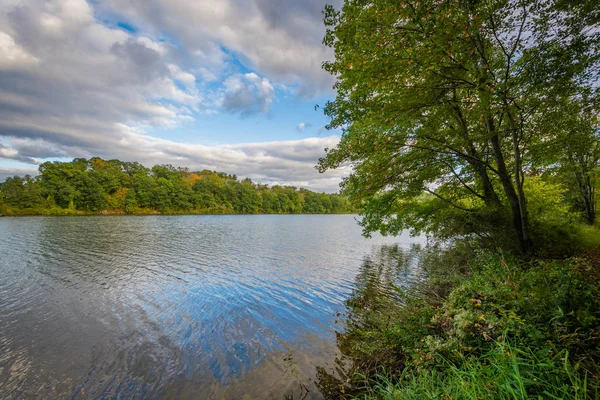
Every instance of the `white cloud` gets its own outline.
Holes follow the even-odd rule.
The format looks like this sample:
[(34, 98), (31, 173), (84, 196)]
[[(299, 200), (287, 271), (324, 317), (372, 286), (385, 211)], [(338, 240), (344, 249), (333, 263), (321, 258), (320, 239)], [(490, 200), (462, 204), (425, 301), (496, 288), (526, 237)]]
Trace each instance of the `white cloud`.
[(38, 170), (35, 168), (4, 168), (0, 167), (0, 181), (4, 182), (5, 178), (16, 176), (20, 176), (22, 177), (26, 175), (34, 176), (38, 175)]
[(7, 33), (0, 31), (0, 68), (16, 67), (18, 68), (26, 66), (37, 62), (37, 59), (26, 52), (21, 46), (17, 45), (12, 37)]
[(310, 123), (300, 122), (296, 127), (297, 131), (299, 132), (303, 132), (308, 128), (312, 126)]
[(32, 163), (34, 164), (38, 162), (36, 159), (22, 155), (16, 149), (0, 144), (0, 158), (4, 158), (11, 159), (27, 163)]
[(246, 74), (237, 74), (230, 77), (224, 82), (225, 92), (221, 101), (222, 107), (225, 111), (233, 113), (239, 113), (243, 116), (259, 113), (268, 113), (271, 105), (275, 96), (275, 90), (267, 78), (260, 78), (256, 73), (248, 73)]
[[(197, 144), (187, 144), (151, 137), (126, 126), (114, 127), (120, 131), (120, 138), (118, 142), (98, 137), (80, 147), (59, 145), (38, 139), (8, 139), (10, 146), (3, 146), (0, 151), (10, 152), (11, 158), (27, 162), (28, 154), (42, 154), (46, 157), (84, 157), (99, 156), (107, 158), (115, 158), (127, 161), (138, 161), (149, 166), (159, 163), (166, 163), (198, 170), (207, 169), (236, 174), (241, 177), (249, 177), (255, 181), (270, 184), (282, 184), (299, 186), (319, 191), (336, 192), (342, 176), (346, 175), (349, 171), (339, 170), (330, 171), (325, 174), (319, 174), (314, 167), (317, 159), (325, 154), (323, 148), (335, 146), (340, 138), (334, 136), (323, 138), (309, 138), (301, 140), (209, 146)], [(37, 164), (38, 160), (28, 160)]]
[(193, 74), (186, 72), (182, 71), (178, 66), (173, 64), (169, 64), (168, 67), (172, 77), (183, 84), (189, 89), (194, 89), (196, 82), (196, 78)]
[(84, 0), (56, 0), (41, 2), (31, 0), (18, 3), (0, 17), (0, 135), (45, 140), (58, 144), (72, 146), (92, 141), (97, 134), (112, 140), (119, 132), (113, 128), (119, 124), (147, 126), (173, 126), (194, 117), (191, 110), (201, 110), (209, 106), (193, 85), (194, 75), (173, 62), (168, 44), (156, 42), (146, 37), (134, 37), (122, 31), (108, 28), (94, 20), (92, 10)]
[(322, 22), (322, 10), (327, 3), (339, 6), (342, 0), (255, 0), (250, 2), (245, 0), (196, 1), (182, 0), (105, 0), (98, 5), (99, 12), (109, 15), (118, 16), (131, 21), (145, 31), (152, 32), (158, 36), (162, 32), (168, 32), (187, 49), (209, 59), (221, 60), (225, 57), (223, 47), (232, 50), (247, 67), (255, 70), (277, 84), (298, 84), (300, 93), (309, 96), (319, 93), (331, 93), (333, 78), (320, 68), (323, 61), (332, 58), (332, 51), (321, 44), (326, 29)]
[[(285, 0), (276, 7), (265, 0), (256, 0), (252, 3), (239, 0), (208, 1), (114, 0), (94, 4), (94, 9), (84, 0), (4, 0), (1, 5), (6, 12), (0, 13), (0, 138), (2, 142), (0, 157), (31, 164), (49, 158), (98, 156), (140, 161), (146, 164), (171, 163), (198, 169), (208, 168), (247, 176), (268, 183), (292, 182), (318, 190), (335, 191), (343, 171), (334, 171), (323, 177), (312, 168), (325, 147), (332, 147), (337, 138), (321, 138), (287, 142), (213, 146), (190, 145), (151, 137), (145, 133), (153, 127), (173, 127), (192, 120), (197, 113), (211, 113), (218, 109), (246, 116), (258, 113), (267, 114), (276, 98), (274, 86), (289, 84), (308, 93), (326, 90), (330, 81), (321, 71), (320, 62), (329, 55), (320, 43), (322, 32), (320, 20), (321, 0), (301, 2)], [(94, 17), (117, 12), (140, 28), (136, 34), (103, 25)], [(231, 68), (232, 53), (259, 72), (242, 74)], [(160, 39), (162, 32), (173, 32), (176, 44)], [(218, 88), (211, 92), (206, 89), (208, 82)]]

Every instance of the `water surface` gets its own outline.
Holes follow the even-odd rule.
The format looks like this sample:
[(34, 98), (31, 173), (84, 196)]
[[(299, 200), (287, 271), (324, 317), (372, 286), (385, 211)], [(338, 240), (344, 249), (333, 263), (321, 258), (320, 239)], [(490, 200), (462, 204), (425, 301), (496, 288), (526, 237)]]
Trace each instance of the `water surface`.
[[(302, 389), (300, 382), (309, 390), (307, 398), (320, 398), (312, 383), (317, 365), (328, 365), (337, 353), (334, 337), (345, 302), (360, 281), (359, 272), (383, 244), (407, 247), (419, 240), (407, 237), (364, 239), (353, 215), (323, 215), (239, 216), (136, 216), (0, 218), (0, 398), (277, 398)], [(407, 281), (412, 271), (404, 271)]]

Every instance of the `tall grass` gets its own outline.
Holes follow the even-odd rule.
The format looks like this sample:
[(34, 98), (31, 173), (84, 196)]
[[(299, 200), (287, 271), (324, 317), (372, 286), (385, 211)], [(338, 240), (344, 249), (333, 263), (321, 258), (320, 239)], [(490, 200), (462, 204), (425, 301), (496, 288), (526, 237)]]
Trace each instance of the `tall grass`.
[(587, 374), (578, 372), (578, 366), (573, 366), (569, 361), (568, 351), (563, 351), (549, 359), (536, 355), (534, 349), (518, 346), (505, 341), (496, 342), (492, 350), (479, 357), (467, 357), (459, 366), (447, 360), (442, 360), (440, 368), (415, 372), (408, 368), (398, 377), (382, 374), (377, 375), (372, 386), (363, 394), (355, 399), (386, 399), (390, 400), (452, 399), (476, 400), (485, 399), (530, 399), (534, 398), (555, 399), (591, 400), (598, 397), (598, 391), (588, 388)]

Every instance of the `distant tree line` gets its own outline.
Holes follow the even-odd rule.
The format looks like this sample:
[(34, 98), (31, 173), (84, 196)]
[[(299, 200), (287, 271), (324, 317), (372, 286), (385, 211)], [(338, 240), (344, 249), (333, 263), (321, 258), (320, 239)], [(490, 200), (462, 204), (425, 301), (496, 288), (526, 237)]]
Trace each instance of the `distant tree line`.
[(238, 180), (236, 176), (214, 171), (190, 171), (186, 168), (177, 168), (171, 165), (156, 165), (150, 169), (137, 162), (125, 162), (117, 160), (106, 160), (96, 157), (89, 159), (78, 158), (70, 162), (45, 162), (39, 166), (40, 176), (9, 177), (0, 186), (0, 215), (37, 214), (63, 214), (101, 212), (136, 214), (153, 213), (243, 214), (352, 213), (352, 207), (346, 198), (337, 194), (317, 193), (305, 189), (286, 186), (271, 186), (254, 183), (249, 179)]

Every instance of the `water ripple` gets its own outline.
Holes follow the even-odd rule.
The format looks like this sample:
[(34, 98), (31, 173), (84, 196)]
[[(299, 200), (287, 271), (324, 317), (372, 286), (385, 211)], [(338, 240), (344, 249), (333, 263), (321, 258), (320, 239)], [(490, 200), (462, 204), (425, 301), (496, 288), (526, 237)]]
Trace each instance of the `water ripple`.
[[(0, 219), (0, 354), (0, 398), (122, 398), (182, 397), (238, 398), (241, 392), (259, 398), (280, 395), (289, 385), (284, 357), (291, 352), (299, 362), (298, 369), (307, 375), (314, 374), (314, 366), (334, 357), (336, 312), (343, 309), (343, 302), (360, 282), (359, 271), (373, 251), (386, 242), (408, 246), (415, 240), (406, 238), (364, 240), (352, 216), (226, 216), (122, 217), (41, 217)], [(400, 280), (410, 276), (410, 271), (401, 273)]]

